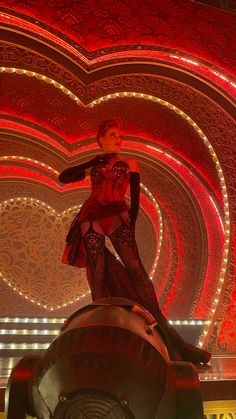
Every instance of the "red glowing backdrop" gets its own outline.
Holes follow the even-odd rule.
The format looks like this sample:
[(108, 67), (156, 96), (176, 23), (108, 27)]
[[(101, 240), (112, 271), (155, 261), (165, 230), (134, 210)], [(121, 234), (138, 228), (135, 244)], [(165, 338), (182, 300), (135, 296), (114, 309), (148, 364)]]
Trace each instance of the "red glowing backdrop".
[(56, 0), (25, 1), (4, 0), (0, 8), (0, 21), (3, 28), (1, 42), (1, 157), (0, 176), (2, 227), (1, 240), (0, 315), (41, 316), (49, 315), (66, 316), (88, 301), (90, 297), (84, 272), (61, 264), (60, 260), (65, 235), (71, 220), (88, 193), (89, 181), (63, 186), (57, 181), (57, 174), (65, 167), (84, 161), (96, 153), (95, 131), (100, 118), (118, 117), (122, 122), (125, 137), (123, 155), (138, 158), (142, 173), (142, 197), (137, 229), (137, 237), (142, 259), (153, 280), (158, 298), (165, 313), (172, 318), (202, 318), (211, 320), (202, 339), (205, 346), (217, 353), (236, 351), (236, 320), (234, 271), (235, 227), (235, 110), (234, 103), (236, 84), (234, 77), (236, 66), (235, 42), (236, 38), (236, 19), (233, 13), (191, 1), (169, 0), (133, 0)]

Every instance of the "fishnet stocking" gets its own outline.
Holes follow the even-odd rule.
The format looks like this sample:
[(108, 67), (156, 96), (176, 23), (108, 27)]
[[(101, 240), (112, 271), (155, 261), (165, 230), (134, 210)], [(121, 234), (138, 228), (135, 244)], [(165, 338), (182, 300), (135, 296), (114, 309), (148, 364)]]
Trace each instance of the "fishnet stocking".
[(105, 260), (104, 256), (105, 242), (105, 236), (99, 233), (94, 230), (91, 223), (88, 231), (84, 234), (83, 239), (85, 244), (87, 256), (87, 261), (89, 268), (89, 281), (91, 289), (91, 293), (93, 301), (101, 298), (105, 298), (109, 296), (106, 286), (104, 278)]
[(136, 291), (137, 302), (145, 308), (156, 318), (159, 312), (159, 308), (154, 288), (152, 282), (147, 274), (143, 265), (140, 258), (135, 238), (133, 229), (128, 224), (121, 222), (120, 226), (110, 235), (110, 239), (115, 249), (122, 261), (125, 267), (132, 284)]

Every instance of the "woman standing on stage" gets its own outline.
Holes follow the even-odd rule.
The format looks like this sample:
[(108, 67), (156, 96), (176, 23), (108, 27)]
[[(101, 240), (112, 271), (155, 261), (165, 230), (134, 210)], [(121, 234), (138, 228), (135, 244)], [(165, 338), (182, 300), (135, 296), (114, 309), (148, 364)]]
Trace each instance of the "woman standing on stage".
[[(97, 138), (98, 144), (102, 152), (86, 163), (64, 170), (59, 176), (59, 180), (63, 183), (77, 182), (84, 179), (90, 171), (91, 183), (91, 194), (85, 202), (73, 222), (67, 237), (67, 242), (62, 261), (71, 265), (79, 267), (86, 266), (88, 280), (93, 301), (111, 296), (131, 299), (147, 309), (154, 317), (164, 333), (167, 347), (172, 360), (183, 360), (198, 363), (207, 363), (210, 358), (210, 354), (185, 342), (169, 324), (160, 311), (153, 285), (141, 262), (135, 238), (135, 224), (139, 208), (140, 184), (140, 175), (137, 160), (130, 158), (120, 158), (119, 153), (122, 143), (121, 131), (119, 122), (114, 119), (101, 121), (98, 127)], [(118, 261), (105, 246), (105, 236), (108, 236), (112, 243), (123, 264)], [(130, 209), (125, 201), (125, 195), (128, 185), (130, 186), (130, 195), (131, 203)]]

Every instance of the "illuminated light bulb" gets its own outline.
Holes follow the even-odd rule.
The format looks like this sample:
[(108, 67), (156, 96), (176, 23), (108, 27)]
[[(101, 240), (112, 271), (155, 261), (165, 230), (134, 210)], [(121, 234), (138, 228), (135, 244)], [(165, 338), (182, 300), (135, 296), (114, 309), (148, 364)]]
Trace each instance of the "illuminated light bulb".
[(5, 71), (8, 73), (12, 73), (12, 68), (7, 68), (9, 67), (5, 68)]

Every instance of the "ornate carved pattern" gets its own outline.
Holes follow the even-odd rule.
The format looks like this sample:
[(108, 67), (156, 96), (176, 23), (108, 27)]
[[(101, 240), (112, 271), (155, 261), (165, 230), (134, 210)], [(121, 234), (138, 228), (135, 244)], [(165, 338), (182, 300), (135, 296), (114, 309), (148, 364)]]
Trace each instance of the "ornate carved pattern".
[(0, 282), (1, 286), (0, 300), (1, 310), (1, 316), (12, 317), (16, 316), (25, 317), (33, 316), (38, 317), (42, 317), (46, 316), (53, 317), (63, 317), (67, 318), (71, 314), (77, 310), (82, 306), (90, 303), (91, 299), (90, 294), (81, 300), (60, 309), (55, 310), (53, 312), (37, 305), (24, 298), (11, 288), (3, 281)]
[[(178, 251), (175, 232), (174, 227), (171, 222), (163, 207), (161, 209), (164, 221), (163, 242), (160, 256), (155, 277), (155, 281), (154, 283), (159, 303), (161, 307), (165, 306), (164, 307), (165, 314), (167, 315), (165, 305), (169, 293), (172, 287), (178, 264)], [(174, 316), (179, 316), (176, 312)]]
[(83, 99), (85, 92), (85, 88), (84, 84), (80, 81), (78, 77), (63, 67), (58, 63), (42, 55), (40, 55), (33, 51), (22, 47), (17, 46), (7, 43), (0, 43), (0, 56), (1, 66), (12, 67), (33, 71), (48, 77), (56, 81), (66, 87), (76, 95)]
[[(207, 251), (206, 247), (206, 242), (201, 236), (195, 210), (193, 205), (183, 187), (175, 180), (159, 168), (156, 167), (149, 175), (147, 180), (150, 190), (154, 192), (157, 200), (161, 202), (162, 209), (164, 218), (167, 224), (168, 234), (164, 234), (164, 242), (170, 240), (170, 244), (171, 248), (169, 256), (169, 261), (166, 260), (165, 247), (169, 245), (165, 243), (158, 266), (156, 278), (157, 293), (160, 285), (163, 295), (158, 294), (161, 299), (161, 306), (165, 303), (164, 307), (165, 313), (169, 316), (181, 318), (181, 317), (188, 316), (191, 304), (199, 300), (199, 293), (195, 293), (198, 285), (201, 291), (204, 275), (200, 278), (199, 271), (205, 272), (207, 262), (202, 260), (202, 255)], [(171, 265), (168, 280), (163, 290), (163, 276), (167, 274), (166, 270), (171, 259)], [(164, 260), (165, 264), (164, 272), (160, 272)], [(204, 232), (204, 224), (202, 224), (202, 229)]]
[(15, 139), (15, 133), (9, 133), (7, 136), (2, 133), (1, 136), (1, 156), (21, 156), (37, 160), (41, 162), (46, 164), (55, 169), (64, 167), (64, 162), (60, 162), (56, 150), (54, 150), (49, 147), (45, 148), (41, 144), (36, 142), (34, 138), (26, 138), (19, 133)]
[(2, 274), (11, 285), (11, 287), (29, 299), (49, 307), (55, 308), (59, 305), (67, 304), (83, 294), (88, 292), (88, 287), (85, 275), (82, 270), (78, 273), (75, 269), (62, 265), (61, 258), (65, 236), (73, 216), (76, 211), (70, 209), (65, 213), (58, 215), (46, 206), (34, 200), (15, 200), (1, 205), (1, 225), (2, 231), (1, 238), (2, 244), (0, 254), (2, 270)]
[(211, 334), (209, 338), (208, 346), (211, 351), (215, 353), (226, 352), (224, 353), (236, 352), (236, 303), (235, 305), (236, 297), (235, 267), (234, 255), (232, 254), (229, 264), (227, 279), (222, 297), (221, 303), (218, 310), (215, 325)]
[[(37, 199), (29, 198), (19, 200), (12, 198), (10, 202), (1, 205), (1, 224), (2, 228), (0, 256), (2, 275), (12, 287), (5, 291), (5, 296), (12, 293), (12, 289), (19, 295), (34, 300), (34, 307), (39, 303), (53, 309), (58, 306), (75, 300), (75, 296), (80, 296), (88, 290), (85, 271), (63, 265), (61, 259), (64, 241), (71, 221), (77, 210), (69, 209), (64, 214), (58, 215), (46, 206), (41, 204)], [(140, 243), (140, 256), (145, 259), (148, 270), (153, 263), (155, 240), (150, 245), (148, 255), (143, 243)], [(140, 234), (147, 237), (148, 220), (144, 221), (144, 225), (137, 226), (137, 238), (139, 243)], [(15, 314), (23, 315), (21, 308), (22, 303), (19, 299)], [(31, 314), (35, 313), (35, 308), (28, 307)], [(9, 315), (12, 311), (5, 307), (4, 311)], [(114, 251), (111, 245), (107, 242), (108, 247)], [(77, 306), (81, 304), (77, 302)]]
[(68, 2), (64, 0), (57, 2), (43, 0), (39, 3), (31, 0), (20, 1), (16, 0), (3, 0), (2, 5), (17, 11), (29, 16), (28, 19), (34, 21), (30, 16), (37, 20), (39, 27), (41, 22), (47, 24), (79, 43), (82, 47), (90, 51), (111, 47), (117, 49), (118, 45), (126, 44), (145, 45), (158, 45), (171, 47), (178, 50), (189, 52), (225, 67), (231, 70), (236, 67), (235, 54), (230, 54), (229, 50), (234, 51), (234, 28), (235, 24), (233, 15), (224, 13), (224, 24), (222, 24), (222, 13), (214, 8), (206, 8), (194, 3), (181, 3), (176, 0), (163, 0), (157, 4), (154, 0), (136, 0), (132, 2), (109, 0), (91, 1), (89, 7), (87, 2)]

